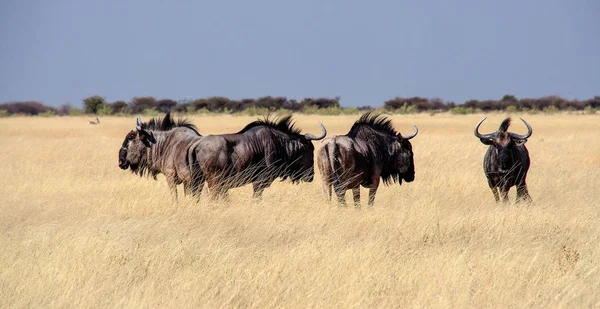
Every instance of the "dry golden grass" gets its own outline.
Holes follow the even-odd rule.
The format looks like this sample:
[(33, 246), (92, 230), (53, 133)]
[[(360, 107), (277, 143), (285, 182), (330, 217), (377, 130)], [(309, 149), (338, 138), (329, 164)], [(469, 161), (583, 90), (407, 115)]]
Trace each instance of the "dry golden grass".
[[(138, 177), (117, 168), (117, 154), (124, 136), (135, 124), (134, 118), (102, 118), (99, 126), (89, 126), (86, 118), (0, 118), (0, 234), (0, 308), (43, 307), (147, 307), (154, 308), (207, 307), (300, 308), (402, 307), (458, 308), (471, 307), (597, 308), (600, 304), (600, 124), (599, 116), (553, 115), (524, 115), (535, 130), (527, 145), (533, 158), (528, 180), (533, 205), (495, 204), (481, 168), (485, 147), (471, 133), (481, 115), (394, 116), (394, 126), (403, 133), (411, 131), (411, 121), (416, 123), (421, 131), (413, 141), (417, 179), (412, 183), (380, 188), (374, 208), (366, 207), (366, 189), (362, 189), (363, 208), (343, 208), (324, 202), (319, 175), (312, 183), (296, 185), (278, 182), (265, 191), (263, 203), (251, 203), (251, 185), (231, 191), (230, 201), (212, 204), (205, 197), (197, 204), (183, 197), (178, 204), (172, 202), (163, 176), (157, 181)], [(296, 116), (298, 126), (305, 132), (319, 133), (318, 118), (328, 127), (329, 135), (346, 133), (356, 116)], [(191, 118), (203, 134), (237, 131), (256, 117), (208, 116)], [(481, 130), (486, 132), (495, 130), (505, 115), (490, 115)], [(515, 114), (512, 131), (526, 132)]]

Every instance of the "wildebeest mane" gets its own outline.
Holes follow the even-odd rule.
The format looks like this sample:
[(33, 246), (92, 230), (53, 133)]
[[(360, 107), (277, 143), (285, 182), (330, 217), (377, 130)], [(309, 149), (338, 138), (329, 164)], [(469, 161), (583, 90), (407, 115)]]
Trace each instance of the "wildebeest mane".
[(248, 124), (243, 129), (238, 132), (238, 134), (244, 133), (253, 128), (260, 126), (266, 126), (280, 131), (287, 134), (300, 135), (300, 129), (296, 128), (292, 120), (292, 115), (287, 115), (280, 118), (270, 119), (268, 114), (264, 119), (259, 119)]
[(393, 127), (391, 119), (381, 114), (374, 114), (370, 111), (361, 116), (353, 125), (350, 130), (346, 135), (354, 140), (356, 151), (367, 159), (373, 161), (382, 167), (381, 176), (383, 183), (388, 185), (392, 182), (401, 182), (401, 174), (396, 171), (396, 162), (394, 162), (395, 155), (401, 146), (397, 141), (397, 132)]
[[(296, 157), (298, 153), (303, 151), (306, 147), (299, 138), (305, 136), (300, 134), (300, 129), (295, 127), (290, 114), (279, 118), (270, 119), (269, 114), (264, 118), (251, 122), (236, 134), (245, 134), (248, 142), (248, 152), (271, 158), (273, 164), (269, 168), (269, 172), (274, 173), (283, 180), (287, 179), (290, 175), (299, 172), (288, 166), (281, 165), (284, 162), (290, 162)], [(261, 127), (267, 128), (270, 130), (258, 130), (251, 132), (251, 129)]]
[(184, 118), (180, 118), (175, 120), (174, 121), (168, 113), (164, 118), (156, 117), (151, 119), (146, 123), (142, 123), (142, 129), (148, 130), (161, 131), (168, 131), (176, 127), (184, 127), (192, 130), (199, 135), (201, 134), (197, 130), (196, 126)]
[(395, 136), (398, 134), (393, 127), (391, 119), (388, 118), (383, 115), (379, 114), (373, 114), (372, 110), (361, 116), (353, 125), (347, 135), (352, 138), (355, 138), (358, 133), (362, 128), (366, 127), (370, 128), (375, 131), (385, 134)]
[(511, 118), (509, 117), (504, 120), (499, 127), (498, 131), (503, 132), (507, 132), (508, 129), (511, 123)]

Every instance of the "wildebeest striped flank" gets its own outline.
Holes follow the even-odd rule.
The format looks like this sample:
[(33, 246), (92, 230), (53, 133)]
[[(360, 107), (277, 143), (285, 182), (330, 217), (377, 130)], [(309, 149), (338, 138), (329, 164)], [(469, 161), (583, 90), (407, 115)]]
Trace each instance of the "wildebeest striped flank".
[(301, 134), (299, 129), (294, 127), (291, 116), (285, 116), (279, 119), (270, 120), (268, 115), (265, 119), (255, 121), (247, 125), (240, 131), (234, 134), (208, 135), (201, 138), (191, 147), (189, 160), (192, 167), (194, 180), (194, 188), (203, 186), (205, 181), (213, 198), (224, 197), (229, 189), (253, 183), (254, 198), (260, 198), (265, 188), (269, 187), (275, 179), (280, 178), (284, 180), (289, 178), (294, 184), (301, 181), (310, 182), (314, 179), (314, 147), (311, 141), (323, 139), (327, 133), (325, 127), (321, 124), (322, 133), (319, 137), (309, 133)]

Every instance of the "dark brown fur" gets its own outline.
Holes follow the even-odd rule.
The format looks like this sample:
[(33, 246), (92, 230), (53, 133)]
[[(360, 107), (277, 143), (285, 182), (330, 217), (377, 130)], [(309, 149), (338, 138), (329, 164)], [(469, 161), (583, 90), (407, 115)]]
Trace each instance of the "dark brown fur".
[(372, 206), (381, 179), (386, 185), (396, 182), (401, 184), (403, 180), (407, 182), (413, 182), (415, 175), (412, 147), (409, 139), (415, 136), (405, 138), (394, 130), (391, 120), (381, 115), (374, 115), (368, 111), (357, 120), (347, 134), (326, 139), (322, 143), (317, 155), (317, 164), (322, 176), (324, 193), (331, 199), (333, 189), (337, 196), (340, 204), (345, 205), (345, 191), (352, 189), (355, 206), (360, 206), (360, 185), (369, 189), (369, 199), (368, 204)]
[(254, 197), (258, 198), (262, 196), (263, 191), (277, 178), (284, 180), (288, 178), (295, 184), (301, 181), (312, 182), (314, 175), (314, 147), (311, 140), (323, 138), (326, 132), (323, 126), (323, 137), (318, 138), (310, 134), (300, 134), (299, 130), (294, 127), (290, 115), (277, 120), (258, 120), (249, 124), (236, 134), (211, 135), (205, 136), (194, 144), (190, 150), (188, 159), (194, 172), (193, 176), (195, 184), (192, 188), (201, 187), (206, 182), (213, 198), (217, 198), (226, 195), (229, 189), (239, 187), (249, 183), (253, 183)]
[(475, 134), (480, 140), (484, 144), (489, 146), (485, 154), (483, 162), (483, 167), (489, 186), (493, 193), (495, 199), (498, 203), (501, 197), (504, 202), (508, 202), (508, 193), (511, 187), (517, 186), (517, 202), (522, 200), (529, 202), (532, 200), (527, 189), (526, 179), (530, 164), (530, 159), (528, 150), (525, 145), (532, 132), (531, 127), (523, 120), (528, 128), (528, 134), (524, 136), (509, 132), (508, 131), (511, 122), (511, 118), (506, 118), (501, 124), (496, 132), (489, 134), (482, 135), (478, 133), (478, 128), (485, 118), (480, 121), (475, 130)]
[[(177, 197), (176, 185), (184, 183), (184, 194), (191, 194), (192, 176), (188, 161), (188, 148), (201, 137), (193, 125), (182, 119), (175, 121), (171, 119), (170, 112), (163, 119), (152, 119), (147, 123), (138, 123), (136, 128), (128, 133), (119, 152), (119, 168), (124, 169), (129, 168), (132, 172), (141, 176), (151, 176), (155, 179), (158, 174), (164, 174), (170, 189), (175, 198)], [(198, 194), (202, 191), (200, 187), (193, 191)]]

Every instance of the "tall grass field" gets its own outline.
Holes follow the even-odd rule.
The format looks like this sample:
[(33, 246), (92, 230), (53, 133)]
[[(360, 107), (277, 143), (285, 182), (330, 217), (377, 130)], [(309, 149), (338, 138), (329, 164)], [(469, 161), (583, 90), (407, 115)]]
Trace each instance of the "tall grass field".
[[(549, 115), (514, 114), (510, 131), (523, 134), (527, 128), (517, 117), (522, 117), (533, 126), (533, 134), (527, 143), (532, 163), (527, 177), (532, 204), (514, 204), (515, 188), (510, 189), (510, 204), (495, 203), (481, 165), (486, 148), (472, 133), (476, 122), (487, 116), (479, 131), (494, 132), (507, 114), (472, 115), (424, 114), (392, 116), (394, 127), (403, 134), (410, 133), (415, 122), (420, 132), (412, 141), (416, 174), (415, 182), (380, 186), (373, 208), (367, 206), (367, 189), (362, 188), (362, 208), (352, 207), (350, 190), (347, 194), (348, 208), (325, 200), (318, 171), (313, 182), (296, 184), (277, 181), (265, 191), (262, 201), (252, 201), (252, 185), (231, 190), (228, 200), (215, 202), (204, 196), (197, 202), (180, 194), (178, 202), (173, 201), (163, 175), (156, 180), (135, 175), (118, 167), (118, 151), (127, 133), (135, 127), (135, 117), (102, 117), (98, 126), (86, 123), (94, 117), (7, 117), (0, 120), (0, 308), (416, 308), (600, 308), (600, 118), (596, 115), (572, 115), (560, 113)], [(189, 117), (203, 135), (236, 132), (258, 117), (202, 115)], [(296, 124), (303, 132), (320, 133), (319, 120), (327, 127), (328, 135), (345, 134), (359, 115), (327, 116), (295, 115)]]

